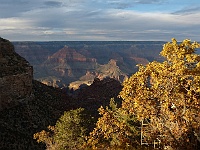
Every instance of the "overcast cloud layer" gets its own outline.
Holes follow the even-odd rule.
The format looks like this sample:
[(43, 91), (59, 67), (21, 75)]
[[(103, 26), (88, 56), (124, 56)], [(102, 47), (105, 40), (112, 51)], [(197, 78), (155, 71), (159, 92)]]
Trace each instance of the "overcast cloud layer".
[(91, 41), (96, 40), (102, 40), (107, 41), (120, 40), (124, 41), (129, 40), (133, 41), (136, 40), (147, 40), (170, 41), (173, 36), (180, 41), (186, 38), (190, 39), (193, 41), (200, 41), (200, 0), (48, 0), (0, 0), (0, 36), (8, 39), (12, 41), (60, 41), (87, 40)]

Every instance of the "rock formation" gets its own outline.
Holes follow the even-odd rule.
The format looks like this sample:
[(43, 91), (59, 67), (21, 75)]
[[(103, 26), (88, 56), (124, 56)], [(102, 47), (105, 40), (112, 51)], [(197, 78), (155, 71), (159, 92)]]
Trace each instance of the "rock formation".
[(87, 71), (85, 75), (80, 78), (79, 79), (79, 80), (72, 82), (69, 84), (69, 88), (71, 89), (73, 88), (75, 90), (79, 89), (81, 85), (86, 85), (90, 86), (93, 82), (95, 78), (102, 80), (106, 78), (112, 78), (120, 82), (121, 83), (126, 79), (128, 78), (128, 75), (121, 71), (117, 63), (118, 63), (117, 60), (111, 59), (108, 63), (108, 64), (101, 65), (97, 68), (93, 72)]
[(32, 65), (31, 67), (28, 61), (27, 61), (19, 55), (14, 51), (14, 47), (9, 41), (2, 38), (0, 38), (0, 111), (4, 109), (12, 107), (21, 103), (25, 102), (33, 97), (32, 92), (32, 88), (33, 70)]

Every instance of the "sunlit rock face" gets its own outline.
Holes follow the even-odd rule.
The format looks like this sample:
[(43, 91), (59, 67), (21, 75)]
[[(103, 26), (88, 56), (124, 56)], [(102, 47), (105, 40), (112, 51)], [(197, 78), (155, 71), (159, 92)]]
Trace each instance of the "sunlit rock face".
[(64, 47), (57, 51), (46, 59), (41, 65), (41, 69), (38, 71), (42, 74), (46, 74), (46, 77), (37, 78), (37, 80), (41, 82), (50, 86), (59, 87), (64, 87), (69, 83), (77, 80), (82, 76), (88, 71), (92, 71), (96, 69), (98, 65), (95, 58), (89, 58), (76, 51), (76, 50), (67, 46), (64, 46)]
[(1, 38), (0, 39), (0, 110), (10, 108), (19, 104), (27, 101), (33, 99), (32, 90), (33, 69), (32, 66), (30, 66), (29, 62), (19, 55), (14, 51), (14, 47), (8, 40)]

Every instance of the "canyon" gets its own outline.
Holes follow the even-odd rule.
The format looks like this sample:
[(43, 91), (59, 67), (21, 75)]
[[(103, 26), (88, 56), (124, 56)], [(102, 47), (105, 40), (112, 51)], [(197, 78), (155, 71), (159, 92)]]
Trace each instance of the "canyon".
[(95, 78), (103, 79), (108, 77), (110, 78), (114, 78), (122, 83), (125, 79), (137, 71), (137, 64), (142, 64), (144, 65), (154, 60), (161, 61), (163, 60), (159, 54), (162, 48), (164, 42), (146, 41), (53, 41), (49, 42), (12, 42), (15, 47), (16, 52), (28, 60), (34, 69), (33, 75), (35, 79), (47, 85), (55, 87), (64, 88), (70, 88), (75, 90), (84, 85), (91, 85)]
[[(0, 37), (0, 125), (0, 149), (21, 149), (19, 150), (33, 149), (42, 150), (46, 148), (43, 143), (38, 143), (33, 139), (33, 135), (37, 132), (44, 130), (48, 130), (49, 125), (55, 125), (64, 112), (80, 108), (84, 108), (87, 113), (87, 118), (91, 118), (88, 128), (89, 132), (93, 129), (95, 124), (100, 116), (98, 110), (101, 107), (108, 109), (110, 102), (113, 97), (118, 107), (122, 106), (122, 99), (118, 96), (123, 87), (122, 82), (128, 78), (133, 73), (138, 70), (136, 64), (146, 64), (152, 60), (163, 61), (159, 54), (163, 42), (85, 42), (11, 42)], [(199, 146), (197, 142), (195, 146), (197, 150)]]

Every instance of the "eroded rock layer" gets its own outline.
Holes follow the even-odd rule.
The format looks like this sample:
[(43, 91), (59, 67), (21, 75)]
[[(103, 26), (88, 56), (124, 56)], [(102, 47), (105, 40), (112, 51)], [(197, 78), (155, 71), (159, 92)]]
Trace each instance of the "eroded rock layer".
[(29, 62), (19, 55), (14, 51), (14, 47), (9, 41), (2, 38), (0, 38), (0, 111), (6, 108), (9, 108), (17, 105), (20, 103), (27, 102), (25, 101), (33, 99), (32, 90), (33, 69), (32, 66), (30, 66)]

